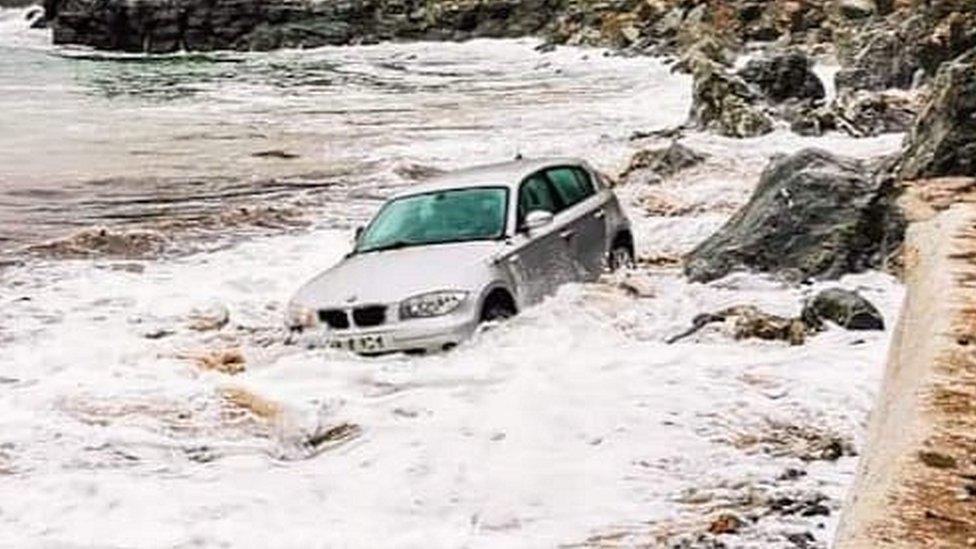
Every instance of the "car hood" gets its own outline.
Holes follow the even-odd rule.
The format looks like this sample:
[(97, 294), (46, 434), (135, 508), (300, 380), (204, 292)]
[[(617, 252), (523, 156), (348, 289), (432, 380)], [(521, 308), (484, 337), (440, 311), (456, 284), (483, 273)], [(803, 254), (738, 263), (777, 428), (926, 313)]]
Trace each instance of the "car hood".
[(430, 245), (352, 255), (312, 279), (298, 291), (293, 301), (307, 307), (317, 308), (369, 304), (390, 304), (424, 292), (455, 289), (475, 291), (488, 282), (489, 265), (493, 258), (505, 249), (505, 244), (500, 241), (477, 241), (471, 242)]

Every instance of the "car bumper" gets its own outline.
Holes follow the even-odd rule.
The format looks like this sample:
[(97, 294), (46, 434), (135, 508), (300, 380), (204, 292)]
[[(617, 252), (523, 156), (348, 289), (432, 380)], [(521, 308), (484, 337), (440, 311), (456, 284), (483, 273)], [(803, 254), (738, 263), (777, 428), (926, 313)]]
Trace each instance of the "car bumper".
[(471, 336), (477, 327), (477, 319), (472, 316), (455, 314), (438, 317), (400, 321), (373, 328), (356, 328), (341, 330), (326, 330), (322, 332), (326, 345), (362, 354), (379, 354), (391, 352), (428, 352), (445, 350), (457, 345)]

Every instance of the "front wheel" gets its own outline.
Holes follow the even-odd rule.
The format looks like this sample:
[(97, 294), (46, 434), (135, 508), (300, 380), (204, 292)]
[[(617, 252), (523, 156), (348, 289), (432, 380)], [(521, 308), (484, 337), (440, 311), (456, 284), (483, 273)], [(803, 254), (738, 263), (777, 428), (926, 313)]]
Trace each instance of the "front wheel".
[(480, 319), (482, 323), (500, 322), (515, 316), (515, 312), (512, 306), (500, 300), (488, 304), (485, 306)]
[(633, 268), (635, 265), (634, 255), (629, 246), (618, 244), (613, 247), (608, 256), (607, 261), (607, 265), (610, 272), (615, 272), (619, 270)]

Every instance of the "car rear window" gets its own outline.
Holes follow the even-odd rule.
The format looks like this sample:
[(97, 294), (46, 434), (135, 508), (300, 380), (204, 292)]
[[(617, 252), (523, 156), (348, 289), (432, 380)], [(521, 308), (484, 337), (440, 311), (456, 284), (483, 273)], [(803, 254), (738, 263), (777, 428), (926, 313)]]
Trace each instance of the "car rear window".
[(572, 206), (581, 201), (594, 194), (594, 189), (588, 174), (577, 168), (565, 167), (547, 170), (546, 174), (552, 182), (561, 200), (566, 207)]

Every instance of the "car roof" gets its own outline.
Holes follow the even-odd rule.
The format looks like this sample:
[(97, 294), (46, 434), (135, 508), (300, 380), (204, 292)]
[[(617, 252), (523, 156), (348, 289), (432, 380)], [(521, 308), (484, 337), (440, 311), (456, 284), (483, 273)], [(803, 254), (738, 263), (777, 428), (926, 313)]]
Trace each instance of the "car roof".
[(475, 166), (445, 173), (395, 194), (394, 198), (444, 190), (469, 188), (487, 186), (500, 186), (514, 188), (523, 180), (530, 175), (542, 169), (559, 166), (577, 166), (584, 167), (588, 165), (583, 159), (567, 157), (550, 157), (548, 158), (522, 159), (500, 163)]

